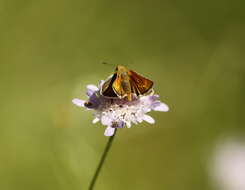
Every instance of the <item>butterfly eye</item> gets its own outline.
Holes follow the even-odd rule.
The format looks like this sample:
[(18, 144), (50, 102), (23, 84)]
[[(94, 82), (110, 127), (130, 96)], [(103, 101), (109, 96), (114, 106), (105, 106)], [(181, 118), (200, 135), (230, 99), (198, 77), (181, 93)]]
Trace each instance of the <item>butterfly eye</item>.
[(116, 67), (115, 71), (118, 71), (118, 67)]

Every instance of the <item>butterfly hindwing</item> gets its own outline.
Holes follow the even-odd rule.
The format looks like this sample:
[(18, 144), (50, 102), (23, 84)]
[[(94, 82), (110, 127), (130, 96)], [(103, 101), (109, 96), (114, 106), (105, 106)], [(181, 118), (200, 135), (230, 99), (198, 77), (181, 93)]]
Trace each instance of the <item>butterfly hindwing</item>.
[(113, 87), (113, 84), (117, 77), (117, 76), (116, 72), (115, 74), (113, 74), (110, 78), (106, 80), (102, 86), (101, 90), (101, 94), (104, 96), (111, 97), (117, 97), (117, 95), (114, 91), (112, 85)]

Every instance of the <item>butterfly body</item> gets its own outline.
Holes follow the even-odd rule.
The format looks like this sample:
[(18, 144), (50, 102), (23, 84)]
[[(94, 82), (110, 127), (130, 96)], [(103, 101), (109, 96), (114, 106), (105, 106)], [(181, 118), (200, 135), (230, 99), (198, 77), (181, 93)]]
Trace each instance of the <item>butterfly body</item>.
[(118, 97), (121, 98), (127, 97), (127, 98), (130, 102), (134, 93), (136, 96), (143, 95), (147, 93), (152, 90), (153, 83), (152, 81), (143, 77), (135, 72), (131, 70), (129, 70), (125, 67), (120, 65), (118, 65), (115, 70), (114, 74), (106, 80), (102, 86), (101, 90), (101, 94), (104, 96), (112, 98)]

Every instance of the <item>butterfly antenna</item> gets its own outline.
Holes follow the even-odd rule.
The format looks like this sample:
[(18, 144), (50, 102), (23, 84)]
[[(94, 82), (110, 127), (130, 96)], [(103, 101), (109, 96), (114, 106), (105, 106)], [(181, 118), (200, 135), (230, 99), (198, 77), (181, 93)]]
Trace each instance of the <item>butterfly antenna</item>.
[(102, 62), (103, 65), (106, 65), (114, 68), (115, 66), (116, 68), (116, 65), (106, 62)]

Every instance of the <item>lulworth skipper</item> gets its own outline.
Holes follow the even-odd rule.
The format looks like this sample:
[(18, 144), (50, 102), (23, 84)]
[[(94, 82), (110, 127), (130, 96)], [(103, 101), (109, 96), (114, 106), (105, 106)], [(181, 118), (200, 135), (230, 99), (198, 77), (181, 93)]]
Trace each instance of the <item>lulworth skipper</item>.
[(102, 86), (101, 91), (100, 93), (104, 96), (112, 98), (113, 97), (117, 97), (122, 98), (126, 97), (130, 101), (132, 100), (132, 96), (133, 94), (137, 95), (135, 96), (144, 95), (152, 91), (153, 83), (152, 81), (143, 77), (135, 72), (131, 70), (129, 70), (125, 67), (120, 65), (118, 65), (115, 70), (115, 73), (110, 77), (106, 80)]

